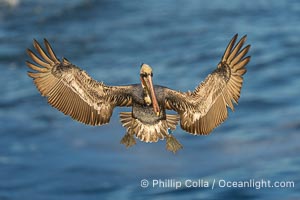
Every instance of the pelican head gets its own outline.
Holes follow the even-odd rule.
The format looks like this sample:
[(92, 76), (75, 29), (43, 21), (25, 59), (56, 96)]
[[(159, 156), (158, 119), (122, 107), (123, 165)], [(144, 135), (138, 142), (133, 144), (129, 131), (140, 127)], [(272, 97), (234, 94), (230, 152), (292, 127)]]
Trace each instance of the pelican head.
[(160, 113), (160, 109), (157, 100), (153, 85), (152, 79), (153, 73), (152, 74), (152, 69), (149, 65), (145, 64), (142, 64), (141, 67), (140, 72), (140, 76), (142, 87), (143, 87), (145, 92), (145, 96), (144, 99), (147, 105), (151, 105), (152, 104), (154, 111), (158, 117)]

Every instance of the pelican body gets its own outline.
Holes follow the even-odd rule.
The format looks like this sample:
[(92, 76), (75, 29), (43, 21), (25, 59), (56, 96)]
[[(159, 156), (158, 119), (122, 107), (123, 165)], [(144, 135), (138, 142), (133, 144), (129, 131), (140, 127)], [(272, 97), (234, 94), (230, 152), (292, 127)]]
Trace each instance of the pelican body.
[[(27, 74), (33, 79), (35, 84), (41, 95), (47, 97), (48, 103), (65, 114), (82, 123), (94, 126), (108, 124), (113, 111), (116, 106), (128, 106), (132, 107), (132, 112), (121, 112), (120, 117), (122, 125), (126, 128), (126, 132), (121, 141), (127, 148), (136, 144), (135, 137), (144, 142), (156, 142), (160, 140), (166, 139), (166, 149), (174, 153), (183, 147), (171, 133), (179, 122), (182, 129), (194, 135), (207, 135), (216, 127), (226, 120), (228, 116), (228, 106), (233, 112), (234, 108), (233, 103), (237, 104), (243, 82), (243, 76), (246, 72), (245, 67), (250, 60), (250, 56), (245, 57), (250, 48), (250, 44), (242, 48), (246, 40), (246, 36), (242, 37), (236, 45), (237, 33), (229, 43), (221, 60), (214, 71), (201, 83), (197, 86), (193, 92), (181, 92), (162, 86), (154, 85), (152, 81), (153, 73), (152, 68), (146, 64), (142, 64), (140, 70), (140, 84), (136, 84), (120, 86), (108, 86), (91, 78), (87, 73), (76, 66), (66, 59), (59, 60), (56, 56), (48, 41), (44, 38), (45, 51), (35, 39), (33, 43), (38, 55), (29, 49), (27, 49), (27, 53), (35, 63), (27, 61), (26, 64), (34, 71)], [(174, 110), (177, 114), (167, 114), (165, 110)]]

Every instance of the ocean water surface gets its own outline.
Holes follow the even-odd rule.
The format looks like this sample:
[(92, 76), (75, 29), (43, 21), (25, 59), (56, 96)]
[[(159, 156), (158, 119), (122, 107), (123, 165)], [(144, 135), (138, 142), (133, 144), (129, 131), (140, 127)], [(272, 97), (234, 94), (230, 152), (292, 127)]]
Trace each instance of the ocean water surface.
[[(0, 67), (1, 71), (0, 90), (0, 199), (63, 199), (67, 200), (88, 199), (252, 199), (296, 200), (300, 198), (300, 100), (300, 1), (223, 1), (219, 0), (207, 1), (190, 0), (186, 1), (138, 1), (102, 0), (98, 1), (86, 0), (65, 1), (21, 0), (0, 0)], [(228, 120), (208, 136), (193, 136), (178, 128), (173, 132), (184, 148), (175, 155), (165, 150), (165, 141), (152, 144), (138, 142), (134, 147), (127, 149), (119, 143), (125, 132), (119, 121), (118, 113), (130, 109), (116, 108), (109, 124), (99, 127), (90, 127), (77, 122), (48, 105), (46, 99), (41, 97), (30, 79), (26, 74), (28, 70), (24, 62), (30, 58), (26, 55), (26, 48), (33, 48), (32, 44), (33, 38), (42, 41), (44, 37), (49, 40), (58, 57), (65, 57), (86, 71), (95, 79), (110, 85), (139, 83), (139, 67), (142, 62), (153, 66), (154, 83), (182, 91), (193, 90), (208, 74), (214, 70), (231, 38), (235, 33), (248, 36), (247, 43), (252, 44), (249, 54), (253, 57), (248, 65), (240, 100), (235, 112), (230, 112)], [(258, 187), (259, 182), (253, 187), (222, 187), (222, 180), (229, 182), (242, 181), (265, 181), (285, 183), (292, 182), (294, 187)], [(147, 179), (149, 187), (141, 187), (141, 183)], [(189, 180), (193, 182), (193, 186), (185, 184)], [(205, 187), (204, 181), (208, 183), (209, 187)], [(160, 185), (155, 185), (156, 181), (160, 181)], [(182, 185), (176, 189), (176, 184)]]

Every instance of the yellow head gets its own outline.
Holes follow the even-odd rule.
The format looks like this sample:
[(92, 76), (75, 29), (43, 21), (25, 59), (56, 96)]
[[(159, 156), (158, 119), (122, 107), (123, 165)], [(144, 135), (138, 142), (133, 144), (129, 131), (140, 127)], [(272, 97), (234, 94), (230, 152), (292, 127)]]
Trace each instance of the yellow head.
[(145, 64), (143, 64), (141, 65), (140, 74), (142, 76), (149, 76), (147, 75), (153, 76), (152, 69), (149, 65)]

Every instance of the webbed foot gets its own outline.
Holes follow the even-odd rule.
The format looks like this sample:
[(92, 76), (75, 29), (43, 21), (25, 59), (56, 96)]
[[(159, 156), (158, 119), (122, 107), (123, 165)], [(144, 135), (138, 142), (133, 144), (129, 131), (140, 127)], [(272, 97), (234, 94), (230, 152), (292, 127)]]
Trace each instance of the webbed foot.
[(170, 135), (169, 134), (166, 140), (166, 149), (173, 152), (175, 154), (178, 150), (183, 148), (183, 146), (178, 142), (174, 136)]
[(123, 144), (128, 148), (136, 144), (136, 139), (135, 141), (134, 136), (127, 133), (126, 133), (122, 139), (121, 139), (120, 143)]

